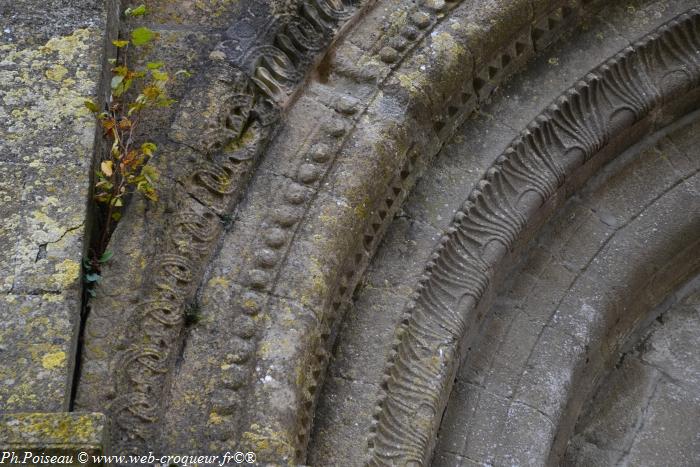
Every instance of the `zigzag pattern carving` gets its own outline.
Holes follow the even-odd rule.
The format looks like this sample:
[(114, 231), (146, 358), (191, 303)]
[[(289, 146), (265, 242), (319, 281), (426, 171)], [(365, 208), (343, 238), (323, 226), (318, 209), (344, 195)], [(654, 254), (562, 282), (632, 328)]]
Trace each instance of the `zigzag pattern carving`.
[(533, 213), (556, 192), (574, 170), (593, 157), (619, 132), (650, 116), (653, 110), (700, 84), (700, 10), (692, 9), (612, 58), (577, 83), (531, 123), (497, 160), (461, 208), (428, 264), (397, 331), (369, 441), (369, 465), (422, 465), (428, 461), (434, 435), (460, 359), (460, 343), (469, 329), (481, 319), (474, 310), (491, 282), (500, 261), (513, 246)]

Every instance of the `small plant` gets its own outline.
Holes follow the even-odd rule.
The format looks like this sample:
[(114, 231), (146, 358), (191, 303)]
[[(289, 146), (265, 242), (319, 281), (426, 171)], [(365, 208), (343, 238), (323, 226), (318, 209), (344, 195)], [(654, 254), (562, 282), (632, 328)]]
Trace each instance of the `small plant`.
[[(111, 149), (103, 157), (95, 173), (94, 198), (100, 208), (100, 218), (99, 238), (89, 256), (84, 262), (86, 284), (93, 285), (99, 281), (100, 266), (112, 258), (112, 253), (106, 250), (107, 243), (116, 223), (120, 220), (127, 197), (136, 192), (155, 202), (159, 199), (154, 185), (159, 179), (158, 169), (146, 163), (156, 154), (157, 145), (150, 141), (139, 141), (137, 137), (140, 126), (146, 119), (144, 110), (170, 106), (176, 101), (169, 97), (167, 90), (174, 77), (190, 75), (187, 71), (180, 70), (171, 77), (164, 62), (159, 61), (147, 62), (144, 67), (131, 69), (127, 64), (128, 48), (146, 46), (157, 39), (159, 35), (145, 26), (132, 29), (129, 40), (113, 40), (112, 44), (118, 48), (117, 58), (108, 60), (112, 67), (111, 92), (109, 100), (103, 110), (92, 100), (86, 100), (85, 105), (95, 116)], [(141, 6), (126, 9), (125, 15), (133, 17), (146, 15), (146, 6)], [(88, 287), (88, 293), (94, 294), (92, 287)]]
[(84, 276), (84, 280), (87, 292), (93, 298), (96, 294), (94, 287), (101, 279), (99, 266), (109, 261), (113, 255), (113, 252), (109, 251), (105, 251), (96, 259), (86, 258), (83, 260)]
[(202, 317), (201, 309), (197, 303), (191, 303), (186, 306), (185, 313), (185, 326), (193, 326), (201, 321)]

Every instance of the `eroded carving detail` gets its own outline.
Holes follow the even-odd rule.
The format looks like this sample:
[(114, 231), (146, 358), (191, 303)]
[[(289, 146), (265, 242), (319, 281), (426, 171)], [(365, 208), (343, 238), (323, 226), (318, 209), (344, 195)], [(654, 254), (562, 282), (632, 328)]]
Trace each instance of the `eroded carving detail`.
[[(154, 281), (159, 294), (165, 294), (181, 317), (183, 306), (201, 274), (201, 265), (207, 262), (220, 230), (217, 214), (222, 215), (230, 211), (250, 170), (269, 136), (271, 123), (276, 121), (295, 80), (302, 76), (290, 67), (303, 62), (291, 54), (287, 45), (275, 50), (267, 47), (245, 52), (245, 47), (230, 42), (219, 46), (214, 54), (219, 62), (211, 74), (215, 84), (207, 83), (193, 90), (185, 107), (190, 109), (179, 114), (171, 133), (172, 138), (195, 149), (205, 159), (183, 182), (186, 193), (200, 202), (211, 221), (177, 227), (179, 245), (193, 251), (183, 256), (180, 269), (165, 271), (167, 279)], [(268, 297), (265, 291), (272, 285), (279, 262), (306, 210), (304, 187), (314, 187), (332, 164), (337, 151), (344, 143), (349, 124), (338, 119), (320, 130), (309, 150), (309, 161), (299, 166), (295, 181), (289, 183), (270, 217), (275, 225), (261, 231), (256, 266), (247, 271), (247, 290), (237, 295), (232, 303), (220, 303), (216, 306), (234, 308), (237, 318), (254, 316), (266, 307)], [(399, 170), (387, 193), (375, 210), (375, 218), (368, 229), (363, 247), (348, 263), (332, 303), (333, 313), (325, 316), (317, 345), (317, 359), (307, 373), (313, 376), (307, 381), (304, 407), (299, 416), (299, 446), (305, 445), (320, 377), (326, 364), (331, 326), (336, 324), (340, 308), (350, 297), (359, 277), (389, 221), (418, 174), (415, 168), (418, 155), (414, 150), (406, 159), (406, 165)], [(122, 370), (127, 377), (118, 379), (123, 388), (138, 388), (113, 404), (125, 429), (138, 439), (152, 434), (154, 398), (147, 393), (167, 376), (159, 367), (148, 368), (142, 359), (124, 359), (123, 367), (140, 366), (151, 385), (140, 384), (145, 377), (132, 378), (136, 371)], [(220, 397), (212, 399), (212, 408), (220, 415), (233, 418), (240, 405), (236, 391), (247, 383), (254, 363), (251, 358), (255, 351), (255, 327), (242, 326), (240, 338), (228, 343), (233, 358), (220, 375)], [(181, 320), (168, 324), (162, 319), (150, 319), (146, 327), (148, 340), (159, 339), (171, 346), (178, 341)], [(355, 104), (339, 98), (333, 107), (353, 124), (359, 113)], [(500, 57), (502, 68), (496, 73), (488, 70), (490, 84), (503, 79), (513, 70), (514, 63)], [(465, 113), (471, 110), (477, 103), (470, 79), (461, 99)], [(210, 225), (213, 230), (211, 239), (206, 242), (193, 241), (189, 234), (198, 227), (206, 230)], [(217, 436), (225, 447), (235, 436), (227, 418)], [(516, 40), (511, 46), (514, 54), (525, 57), (533, 53), (532, 45), (523, 49)], [(180, 215), (188, 219), (201, 214), (184, 210)], [(488, 98), (487, 87), (481, 86), (478, 98)], [(436, 14), (423, 36), (441, 19)], [(277, 34), (274, 44), (286, 44)], [(156, 312), (166, 316), (170, 308)], [(161, 285), (174, 280), (167, 289)], [(191, 135), (202, 135), (192, 142)], [(260, 38), (245, 43), (260, 43)], [(134, 341), (140, 336), (131, 336), (128, 341)], [(287, 27), (285, 35), (293, 35)], [(170, 348), (161, 351), (167, 356)], [(167, 306), (160, 301), (157, 306)]]
[[(302, 408), (299, 412), (296, 432), (299, 446), (305, 446), (308, 441), (315, 401), (323, 382), (323, 378), (330, 354), (331, 339), (345, 309), (351, 300), (354, 290), (386, 229), (428, 161), (429, 157), (422, 156), (416, 147), (407, 152), (404, 164), (397, 169), (394, 177), (387, 188), (385, 197), (378, 199), (359, 248), (342, 267), (335, 290), (332, 294), (328, 312), (321, 315), (318, 334), (312, 335), (315, 357), (308, 364), (305, 373), (308, 377), (304, 386)], [(443, 96), (443, 107), (447, 108), (446, 115), (440, 116), (433, 127), (440, 141), (447, 141), (460, 119), (474, 110), (479, 103), (488, 98), (491, 91), (517, 69), (518, 65), (535, 53), (535, 47), (530, 40), (532, 24), (519, 34), (515, 38), (493, 62), (482, 70), (481, 74), (489, 75), (482, 81), (467, 79), (455, 99)], [(399, 67), (404, 57), (458, 6), (461, 1), (445, 3), (436, 10), (426, 2), (411, 10), (410, 18), (414, 25), (409, 25), (401, 34), (399, 52), (396, 60), (384, 61), (391, 64), (393, 71)], [(592, 1), (581, 1), (572, 6), (562, 15), (562, 6), (544, 14), (544, 18), (561, 17), (561, 21), (548, 23), (547, 41), (540, 40), (540, 48), (545, 46), (584, 15), (584, 7), (592, 5)], [(349, 110), (346, 102), (337, 96), (330, 105), (348, 118), (363, 113), (354, 106)], [(381, 58), (387, 51), (383, 44), (397, 44), (397, 37), (381, 37), (371, 51)], [(322, 143), (324, 151), (312, 151), (311, 157), (316, 163), (335, 159), (335, 150), (330, 157), (327, 145)], [(300, 183), (312, 183), (323, 175), (318, 172), (304, 171), (302, 166), (299, 173)], [(251, 282), (250, 286), (263, 288), (269, 276), (262, 271), (256, 271), (253, 277), (264, 279), (257, 283)], [(349, 76), (364, 76), (365, 72), (349, 69)], [(390, 73), (381, 79), (378, 89), (389, 79)], [(301, 460), (303, 452), (298, 448), (296, 457)], [(473, 83), (479, 83), (478, 93)], [(352, 135), (352, 129), (346, 133)]]
[[(483, 296), (500, 261), (513, 246), (532, 213), (551, 197), (567, 176), (602, 149), (615, 134), (649, 116), (652, 110), (687, 89), (698, 86), (700, 79), (700, 11), (693, 9), (622, 52), (589, 74), (534, 120), (497, 160), (459, 211), (428, 264), (398, 329), (382, 386), (382, 394), (369, 441), (370, 465), (423, 464), (429, 459), (432, 440), (454, 372), (459, 364), (460, 343), (468, 329), (482, 319), (473, 312)], [(622, 120), (615, 117), (628, 110), (633, 115)], [(680, 81), (667, 78), (684, 76)]]
[[(162, 392), (182, 338), (185, 305), (192, 298), (205, 266), (213, 254), (222, 229), (220, 216), (227, 215), (235, 206), (259, 156), (263, 152), (287, 98), (303, 78), (316, 52), (327, 46), (343, 21), (356, 12), (360, 3), (329, 0), (307, 0), (299, 5), (296, 14), (274, 17), (261, 27), (251, 15), (241, 20), (251, 22), (251, 29), (233, 27), (229, 39), (218, 45), (211, 55), (214, 64), (208, 74), (208, 80), (194, 87), (179, 110), (169, 134), (173, 140), (190, 148), (194, 166), (177, 183), (172, 197), (180, 206), (166, 226), (164, 238), (144, 289), (116, 355), (100, 355), (88, 349), (85, 358), (109, 366), (115, 374), (109, 409), (120, 429), (115, 448), (119, 451), (137, 450), (140, 446), (153, 445), (162, 409)], [(255, 334), (244, 330), (234, 364), (244, 363), (254, 351), (254, 346), (245, 342)], [(100, 330), (106, 318), (98, 313), (86, 324), (86, 337), (97, 339), (105, 336)], [(83, 393), (90, 392), (90, 386), (105, 382), (83, 379)], [(224, 386), (233, 389), (241, 386), (243, 377)], [(281, 215), (280, 224), (285, 225), (296, 220)], [(248, 296), (247, 309), (255, 311)], [(254, 32), (246, 38), (245, 31)]]

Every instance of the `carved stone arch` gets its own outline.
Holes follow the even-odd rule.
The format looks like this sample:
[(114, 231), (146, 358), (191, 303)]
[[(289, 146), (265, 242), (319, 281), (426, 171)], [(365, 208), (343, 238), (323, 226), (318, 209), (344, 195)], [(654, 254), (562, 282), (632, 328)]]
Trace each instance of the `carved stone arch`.
[[(399, 325), (382, 386), (383, 393), (370, 438), (370, 465), (424, 465), (431, 458), (434, 440), (457, 369), (487, 315), (489, 298), (505, 267), (518, 253), (519, 249), (563, 199), (600, 167), (644, 134), (664, 126), (673, 118), (697, 107), (698, 89), (697, 57), (700, 46), (697, 37), (700, 16), (696, 10), (690, 10), (624, 50), (584, 77), (529, 124), (496, 161), (464, 203), (430, 259)], [(689, 232), (697, 231), (697, 224), (691, 213)], [(667, 79), (675, 75), (684, 76), (680, 81)]]
[[(452, 2), (416, 5), (407, 1), (392, 13), (386, 32), (374, 33), (385, 28), (385, 4), (379, 4), (358, 22), (327, 59), (331, 79), (311, 82), (287, 110), (279, 133), (266, 152), (237, 211), (238, 220), (223, 237), (221, 253), (213, 260), (198, 296), (203, 313), (213, 318), (189, 335), (178, 375), (173, 381), (173, 403), (165, 418), (166, 431), (173, 440), (185, 420), (205, 419), (209, 413), (222, 422), (216, 428), (217, 446), (240, 442), (268, 459), (299, 462), (305, 459), (318, 394), (322, 386), (330, 349), (345, 309), (386, 228), (422, 170), (457, 123), (488, 97), (491, 91), (547, 43), (598, 7), (592, 2), (542, 3), (535, 8), (528, 1), (481, 7), (474, 12), (467, 3)], [(195, 407), (180, 402), (187, 398), (194, 399), (203, 380), (216, 396)], [(229, 359), (217, 366), (199, 364), (214, 346)], [(474, 63), (487, 68), (484, 79), (470, 78)], [(543, 18), (554, 18), (537, 37), (537, 45), (531, 37)], [(454, 24), (466, 25), (478, 21), (481, 27), (454, 33)], [(235, 338), (219, 333), (233, 322)], [(459, 99), (445, 111), (439, 104), (455, 98)], [(493, 42), (482, 49), (469, 41), (483, 45), (493, 33)], [(435, 62), (424, 62), (424, 54), (436, 54)], [(420, 73), (420, 79), (407, 78), (410, 73)], [(236, 251), (235, 257), (222, 253)], [(477, 80), (478, 94), (472, 87)]]
[[(162, 201), (153, 207), (138, 201), (131, 205), (112, 240), (112, 249), (128, 252), (104, 269), (104, 282), (87, 320), (76, 409), (106, 410), (118, 423), (113, 438), (116, 450), (130, 453), (149, 446), (173, 453), (186, 446), (194, 451), (225, 451), (235, 447), (255, 451), (261, 461), (284, 463), (304, 461), (331, 350), (345, 311), (391, 221), (426, 166), (459, 125), (510, 76), (562, 34), (597, 11), (603, 2), (584, 0), (522, 0), (505, 2), (447, 1), (354, 2), (316, 0), (292, 3), (278, 23), (261, 14), (259, 25), (245, 13), (245, 37), (236, 37), (235, 21), (209, 56), (210, 74), (190, 85), (168, 128), (163, 147), (169, 155), (160, 159)], [(576, 126), (576, 113), (596, 111), (591, 99), (599, 98), (635, 109), (634, 121), (659, 108), (649, 93), (649, 110), (639, 107), (637, 90), (648, 90), (648, 82), (616, 80), (603, 70), (547, 115), (554, 123), (536, 123), (488, 178), (467, 210), (480, 217), (475, 229), (488, 232), (490, 241), (475, 253), (469, 293), (462, 294), (459, 307), (470, 308), (489, 284), (484, 272), (520, 235), (513, 225), (525, 224), (528, 212), (557, 189), (568, 168), (551, 164), (550, 145), (566, 146), (571, 161), (607, 144), (598, 129), (617, 128), (604, 136), (611, 139), (633, 121), (626, 113)], [(530, 184), (496, 214), (478, 210), (496, 194), (526, 180)], [(324, 31), (322, 47), (291, 47), (289, 38), (309, 25)], [(282, 81), (249, 51), (273, 48), (285, 57)], [(639, 64), (616, 60), (610, 63), (610, 75), (637, 72)], [(200, 322), (186, 327), (186, 310), (203, 317)], [(518, 166), (519, 150), (524, 156), (538, 150), (536, 158)], [(672, 49), (695, 38), (685, 33), (673, 41)], [(569, 130), (587, 135), (586, 139), (561, 136)], [(675, 90), (688, 81), (666, 78)], [(649, 58), (653, 71), (661, 68), (653, 54)], [(694, 73), (692, 60), (681, 67)]]
[[(611, 393), (605, 374), (629, 358), (629, 349), (642, 343), (648, 324), (693, 290), (692, 281), (700, 269), (700, 220), (697, 165), (672, 165), (658, 155), (669, 154), (675, 160), (673, 140), (696, 141), (697, 111), (692, 119), (685, 119), (615, 158), (556, 212), (529, 245), (530, 250), (507, 275), (504, 285), (497, 287), (476, 338), (467, 340), (466, 358), (457, 373), (441, 423), (433, 463), (441, 466), (472, 462), (489, 464), (564, 465), (564, 454), (578, 418), (590, 418), (583, 408), (594, 392)], [(586, 437), (593, 453), (597, 444), (616, 447), (605, 462), (597, 461), (593, 465), (619, 465), (625, 457), (625, 444), (610, 443)], [(665, 450), (668, 464), (690, 465), (698, 450), (675, 454), (673, 448)], [(671, 445), (682, 440), (680, 430), (658, 438), (658, 446)], [(640, 189), (638, 178), (646, 174), (656, 184)], [(659, 463), (632, 456), (628, 463)], [(629, 412), (645, 412), (630, 402)], [(698, 408), (688, 401), (685, 405), (690, 413)], [(689, 353), (697, 351), (690, 338)], [(572, 465), (588, 465), (577, 458)], [(634, 429), (627, 435), (634, 441)], [(639, 383), (630, 378), (628, 385)], [(692, 285), (684, 290), (686, 281)]]
[[(154, 161), (163, 175), (157, 188), (161, 199), (156, 206), (135, 199), (111, 239), (110, 250), (124, 252), (104, 268), (103, 275), (111, 287), (101, 287), (90, 306), (90, 314), (85, 323), (79, 382), (73, 406), (79, 410), (105, 411), (113, 420), (112, 445), (117, 452), (138, 452), (148, 447), (182, 446), (165, 437), (159, 427), (166, 409), (167, 393), (184, 339), (187, 312), (197, 307), (196, 291), (201, 285), (207, 264), (216, 254), (226, 225), (231, 223), (234, 210), (280, 122), (280, 118), (316, 62), (333, 41), (337, 40), (349, 19), (368, 7), (368, 2), (351, 3), (319, 0), (307, 2), (289, 1), (279, 10), (274, 2), (253, 1), (241, 6), (221, 6), (210, 19), (194, 17), (191, 24), (178, 24), (176, 30), (194, 29), (193, 37), (203, 28), (197, 21), (217, 23), (210, 36), (219, 42), (203, 40), (206, 56), (196, 58), (195, 78), (178, 94), (179, 101), (164, 131), (153, 131), (164, 157)], [(171, 16), (193, 7), (184, 1), (154, 8), (154, 29), (168, 35)], [(199, 440), (187, 443), (194, 449), (212, 449), (204, 427)], [(236, 401), (226, 396), (222, 403), (228, 406)], [(192, 55), (202, 54), (202, 50), (188, 51)], [(191, 431), (181, 433), (182, 437), (193, 436)], [(209, 424), (207, 416), (200, 423)]]

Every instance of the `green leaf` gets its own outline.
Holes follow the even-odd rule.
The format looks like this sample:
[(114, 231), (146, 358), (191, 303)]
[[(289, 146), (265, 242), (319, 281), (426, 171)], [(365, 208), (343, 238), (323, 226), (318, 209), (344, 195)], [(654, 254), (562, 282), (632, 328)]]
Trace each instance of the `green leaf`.
[(117, 212), (114, 212), (112, 215), (112, 219), (116, 222), (118, 222), (121, 218), (122, 217), (121, 213)]
[(170, 78), (167, 72), (162, 72), (154, 69), (151, 72), (152, 75), (154, 80), (159, 81), (166, 81)]
[(92, 273), (85, 274), (85, 278), (87, 282), (98, 282), (101, 278), (101, 276), (99, 274), (90, 272)]
[(192, 73), (187, 70), (181, 69), (183, 70), (178, 70), (175, 74), (176, 77), (183, 76), (184, 78), (188, 78), (192, 76)]
[(122, 48), (128, 45), (129, 43), (129, 41), (125, 40), (113, 40), (112, 43), (114, 45), (118, 48)]
[(164, 62), (160, 61), (156, 61), (158, 62), (148, 62), (147, 64), (147, 68), (153, 70), (159, 69), (164, 66)]
[(141, 149), (143, 153), (147, 156), (152, 156), (152, 155), (158, 147), (154, 144), (155, 143), (149, 142), (142, 144)]
[(161, 107), (170, 107), (173, 103), (178, 102), (174, 99), (160, 99), (157, 101), (157, 105)]
[(114, 68), (113, 69), (112, 71), (114, 75), (126, 76), (129, 70), (128, 69), (126, 66), (118, 66)]
[(145, 177), (147, 180), (152, 181), (157, 181), (159, 178), (159, 171), (154, 167), (150, 165), (146, 165), (142, 168), (141, 173), (141, 175)]
[(135, 29), (131, 33), (131, 41), (135, 46), (139, 46), (144, 45), (148, 43), (155, 38), (155, 33), (147, 27), (140, 27)]
[(107, 250), (100, 256), (101, 257), (97, 260), (101, 263), (104, 263), (108, 261), (112, 258), (114, 254), (113, 251)]
[(135, 8), (127, 8), (125, 11), (125, 15), (134, 17), (141, 16), (145, 15), (147, 13), (146, 6), (142, 4), (142, 5), (139, 6)]
[(95, 184), (95, 188), (99, 189), (104, 192), (107, 192), (113, 188), (113, 184), (107, 180), (103, 180)]
[(98, 105), (91, 100), (89, 99), (88, 99), (84, 101), (84, 103), (85, 107), (92, 112), (95, 113), (99, 111), (99, 109)]
[(115, 58), (110, 58), (109, 60), (108, 58), (108, 63), (112, 64), (110, 65), (115, 65), (117, 61), (117, 59)]
[(124, 76), (118, 75), (114, 76), (113, 76), (111, 80), (111, 89), (113, 89), (113, 90), (119, 87), (119, 86), (122, 82), (124, 80)]
[(132, 83), (132, 79), (126, 79), (118, 85), (113, 91), (113, 93), (115, 97), (119, 97), (130, 88)]

